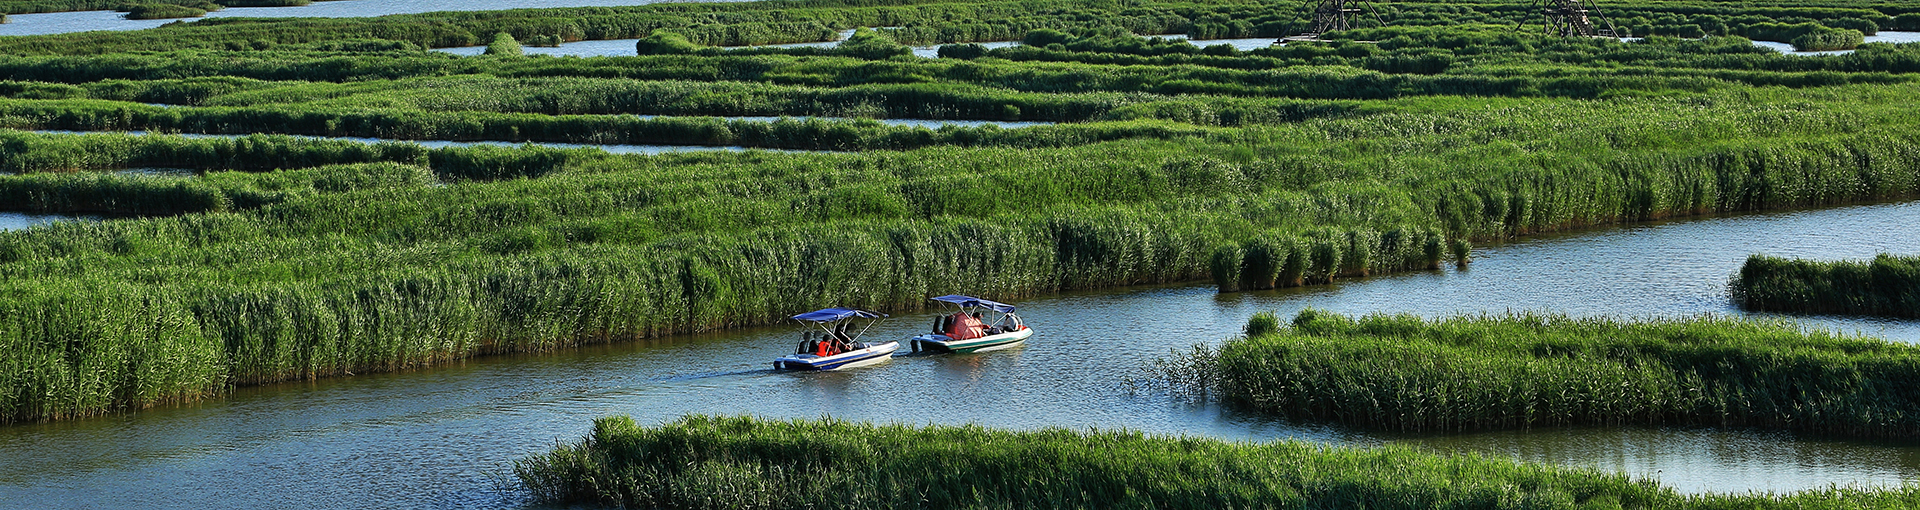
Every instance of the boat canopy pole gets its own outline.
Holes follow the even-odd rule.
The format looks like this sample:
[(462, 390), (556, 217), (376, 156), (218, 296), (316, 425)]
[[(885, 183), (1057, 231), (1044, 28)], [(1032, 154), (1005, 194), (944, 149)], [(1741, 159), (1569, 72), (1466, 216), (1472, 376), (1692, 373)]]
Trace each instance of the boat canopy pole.
[[(854, 339), (863, 338), (867, 331), (876, 325), (885, 321), (885, 317), (880, 319), (881, 320), (871, 321), (854, 337)], [(849, 338), (849, 341), (854, 340)]]

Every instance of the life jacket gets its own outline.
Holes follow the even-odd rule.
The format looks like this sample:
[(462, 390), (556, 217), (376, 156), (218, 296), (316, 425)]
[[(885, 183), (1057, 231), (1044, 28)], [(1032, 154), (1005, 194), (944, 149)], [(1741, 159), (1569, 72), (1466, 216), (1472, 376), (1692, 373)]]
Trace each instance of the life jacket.
[(951, 324), (946, 335), (956, 340), (963, 340), (979, 338), (986, 336), (984, 324), (978, 319), (964, 313), (954, 313), (952, 317)]
[(822, 339), (817, 345), (815, 353), (817, 356), (824, 357), (831, 356), (835, 354), (832, 342), (826, 339)]

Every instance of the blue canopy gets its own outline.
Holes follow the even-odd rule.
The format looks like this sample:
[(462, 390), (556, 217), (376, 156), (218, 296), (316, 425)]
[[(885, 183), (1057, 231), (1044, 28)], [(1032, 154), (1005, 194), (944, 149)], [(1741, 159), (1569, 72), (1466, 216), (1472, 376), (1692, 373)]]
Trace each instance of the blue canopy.
[(931, 298), (932, 300), (950, 303), (965, 307), (984, 307), (1002, 313), (1012, 313), (1016, 308), (1012, 305), (1007, 304), (985, 299), (961, 295), (948, 295)]
[(886, 316), (879, 313), (865, 310), (834, 307), (791, 316), (793, 319), (817, 322), (830, 322), (853, 318), (876, 318)]

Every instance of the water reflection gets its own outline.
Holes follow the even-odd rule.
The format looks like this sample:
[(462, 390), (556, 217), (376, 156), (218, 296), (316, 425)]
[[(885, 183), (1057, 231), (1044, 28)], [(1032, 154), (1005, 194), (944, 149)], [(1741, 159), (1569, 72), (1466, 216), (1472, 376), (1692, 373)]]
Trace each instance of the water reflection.
[[(547, 355), (486, 358), (428, 370), (241, 389), (224, 399), (103, 418), (0, 428), (0, 501), (31, 501), (44, 508), (300, 507), (316, 500), (351, 507), (512, 507), (520, 501), (490, 488), (511, 461), (583, 435), (593, 418), (624, 413), (651, 424), (694, 413), (979, 425), (1007, 428), (1118, 428), (1239, 440), (1295, 439), (1340, 444), (1404, 443), (1444, 451), (1469, 451), (1562, 465), (1589, 466), (1647, 476), (1687, 491), (1786, 491), (1849, 484), (1893, 484), (1920, 478), (1920, 445), (1799, 438), (1777, 433), (1649, 428), (1563, 429), (1429, 436), (1364, 433), (1321, 425), (1289, 423), (1160, 394), (1126, 392), (1126, 379), (1162, 353), (1232, 336), (1253, 312), (1318, 307), (1349, 313), (1381, 311), (1438, 315), (1515, 310), (1558, 310), (1577, 315), (1668, 316), (1738, 312), (1725, 304), (1723, 281), (1751, 251), (1820, 258), (1863, 258), (1882, 251), (1920, 254), (1920, 203), (1909, 202), (1655, 224), (1555, 236), (1481, 248), (1471, 271), (1444, 270), (1347, 281), (1337, 286), (1221, 295), (1204, 285), (1177, 285), (1062, 294), (1018, 300), (1022, 317), (1040, 333), (1018, 350), (967, 355), (910, 356), (844, 373), (788, 374), (766, 370), (771, 359), (790, 350), (801, 327), (760, 328), (594, 347)], [(1878, 332), (1902, 341), (1920, 341), (1920, 322), (1802, 317), (1802, 324)], [(905, 338), (925, 328), (933, 313), (902, 313), (875, 327), (873, 338)]]
[[(587, 57), (603, 57), (634, 56), (636, 52), (635, 44), (639, 39), (616, 39), (569, 42), (555, 47), (523, 47), (523, 52), (532, 55)], [(1193, 44), (1201, 47), (1224, 44), (1245, 51), (1272, 46), (1276, 38), (1246, 38), (1242, 39), (1188, 40)], [(845, 30), (833, 41), (767, 45), (763, 47), (834, 47), (851, 35), (852, 30)], [(465, 56), (476, 56), (484, 54), (485, 46), (437, 48), (433, 51)], [(912, 47), (912, 55), (924, 58), (938, 58), (938, 49), (949, 44)], [(989, 41), (991, 42), (957, 43), (951, 44), (977, 44), (989, 49), (1007, 48), (1021, 45), (1020, 41)], [(1185, 34), (1151, 36), (1173, 39), (1188, 39)]]
[[(1797, 51), (1792, 44), (1768, 41), (1753, 41), (1754, 45), (1774, 50), (1788, 55), (1805, 56), (1840, 55), (1853, 53), (1855, 50), (1813, 51)], [(1902, 44), (1920, 42), (1920, 32), (1905, 32), (1883, 31), (1876, 35), (1864, 37), (1864, 43), (1883, 43)]]
[(36, 226), (62, 221), (100, 221), (100, 217), (88, 215), (43, 214), (12, 212), (0, 212), (0, 231), (24, 230)]

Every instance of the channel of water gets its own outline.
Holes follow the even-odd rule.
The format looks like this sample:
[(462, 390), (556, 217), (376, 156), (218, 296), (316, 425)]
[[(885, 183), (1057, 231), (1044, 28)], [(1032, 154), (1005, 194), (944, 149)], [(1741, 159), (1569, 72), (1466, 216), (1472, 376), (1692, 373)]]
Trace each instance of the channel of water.
[(89, 216), (79, 216), (55, 214), (38, 214), (14, 212), (0, 212), (0, 232), (19, 230), (24, 230), (36, 226), (59, 221), (98, 221), (99, 217)]
[[(541, 47), (525, 46), (522, 51), (527, 54), (557, 56), (596, 57), (634, 56), (636, 52), (635, 44), (639, 39), (615, 39), (568, 42), (554, 47)], [(1246, 51), (1269, 46), (1275, 42), (1275, 38), (1246, 38), (1244, 39), (1190, 40), (1195, 46), (1230, 45), (1241, 51)], [(841, 31), (835, 41), (769, 45), (765, 47), (834, 47), (851, 35), (852, 30)], [(433, 51), (465, 56), (475, 56), (484, 54), (485, 46), (438, 48)], [(915, 56), (926, 58), (938, 58), (938, 50), (944, 44), (913, 47), (912, 51)], [(990, 49), (1010, 47), (1021, 45), (1019, 41), (993, 41), (974, 43)], [(1183, 34), (1151, 36), (1184, 40), (1188, 37)]]
[[(1793, 45), (1786, 43), (1767, 41), (1753, 41), (1754, 45), (1774, 50), (1783, 54), (1799, 56), (1812, 56), (1841, 55), (1853, 53), (1855, 50), (1816, 51), (1802, 52), (1795, 49)], [(1920, 42), (1920, 32), (1905, 32), (1881, 31), (1876, 35), (1864, 37), (1864, 43), (1884, 43), (1903, 44)]]
[[(1279, 421), (1161, 395), (1129, 392), (1126, 381), (1154, 356), (1233, 335), (1253, 312), (1272, 309), (1288, 316), (1308, 305), (1345, 313), (1402, 312), (1432, 316), (1529, 310), (1616, 316), (1739, 315), (1725, 300), (1723, 282), (1750, 252), (1830, 259), (1868, 257), (1880, 252), (1920, 253), (1920, 201), (1658, 223), (1547, 236), (1480, 248), (1473, 267), (1342, 281), (1338, 285), (1223, 295), (1197, 284), (1068, 293), (1015, 300), (1039, 334), (1023, 348), (987, 354), (903, 357), (881, 365), (838, 373), (778, 373), (768, 370), (770, 359), (786, 351), (801, 329), (772, 327), (599, 346), (546, 355), (492, 357), (423, 370), (247, 388), (207, 402), (90, 419), (0, 427), (0, 501), (32, 502), (39, 508), (303, 508), (314, 501), (361, 508), (507, 508), (524, 506), (519, 495), (496, 485), (512, 461), (581, 436), (595, 417), (625, 413), (652, 424), (690, 413), (836, 418), (907, 423), (974, 423), (996, 427), (1118, 428), (1243, 440), (1291, 439), (1366, 446), (1394, 441), (1442, 451), (1481, 453), (1630, 473), (1692, 492), (1788, 491), (1839, 485), (1885, 485), (1920, 479), (1920, 444), (1798, 438), (1781, 433), (1669, 428), (1586, 428), (1427, 436), (1379, 434)], [(1798, 323), (1920, 342), (1920, 322), (1801, 316)], [(932, 315), (918, 312), (889, 318), (872, 335), (901, 339), (922, 329)]]

